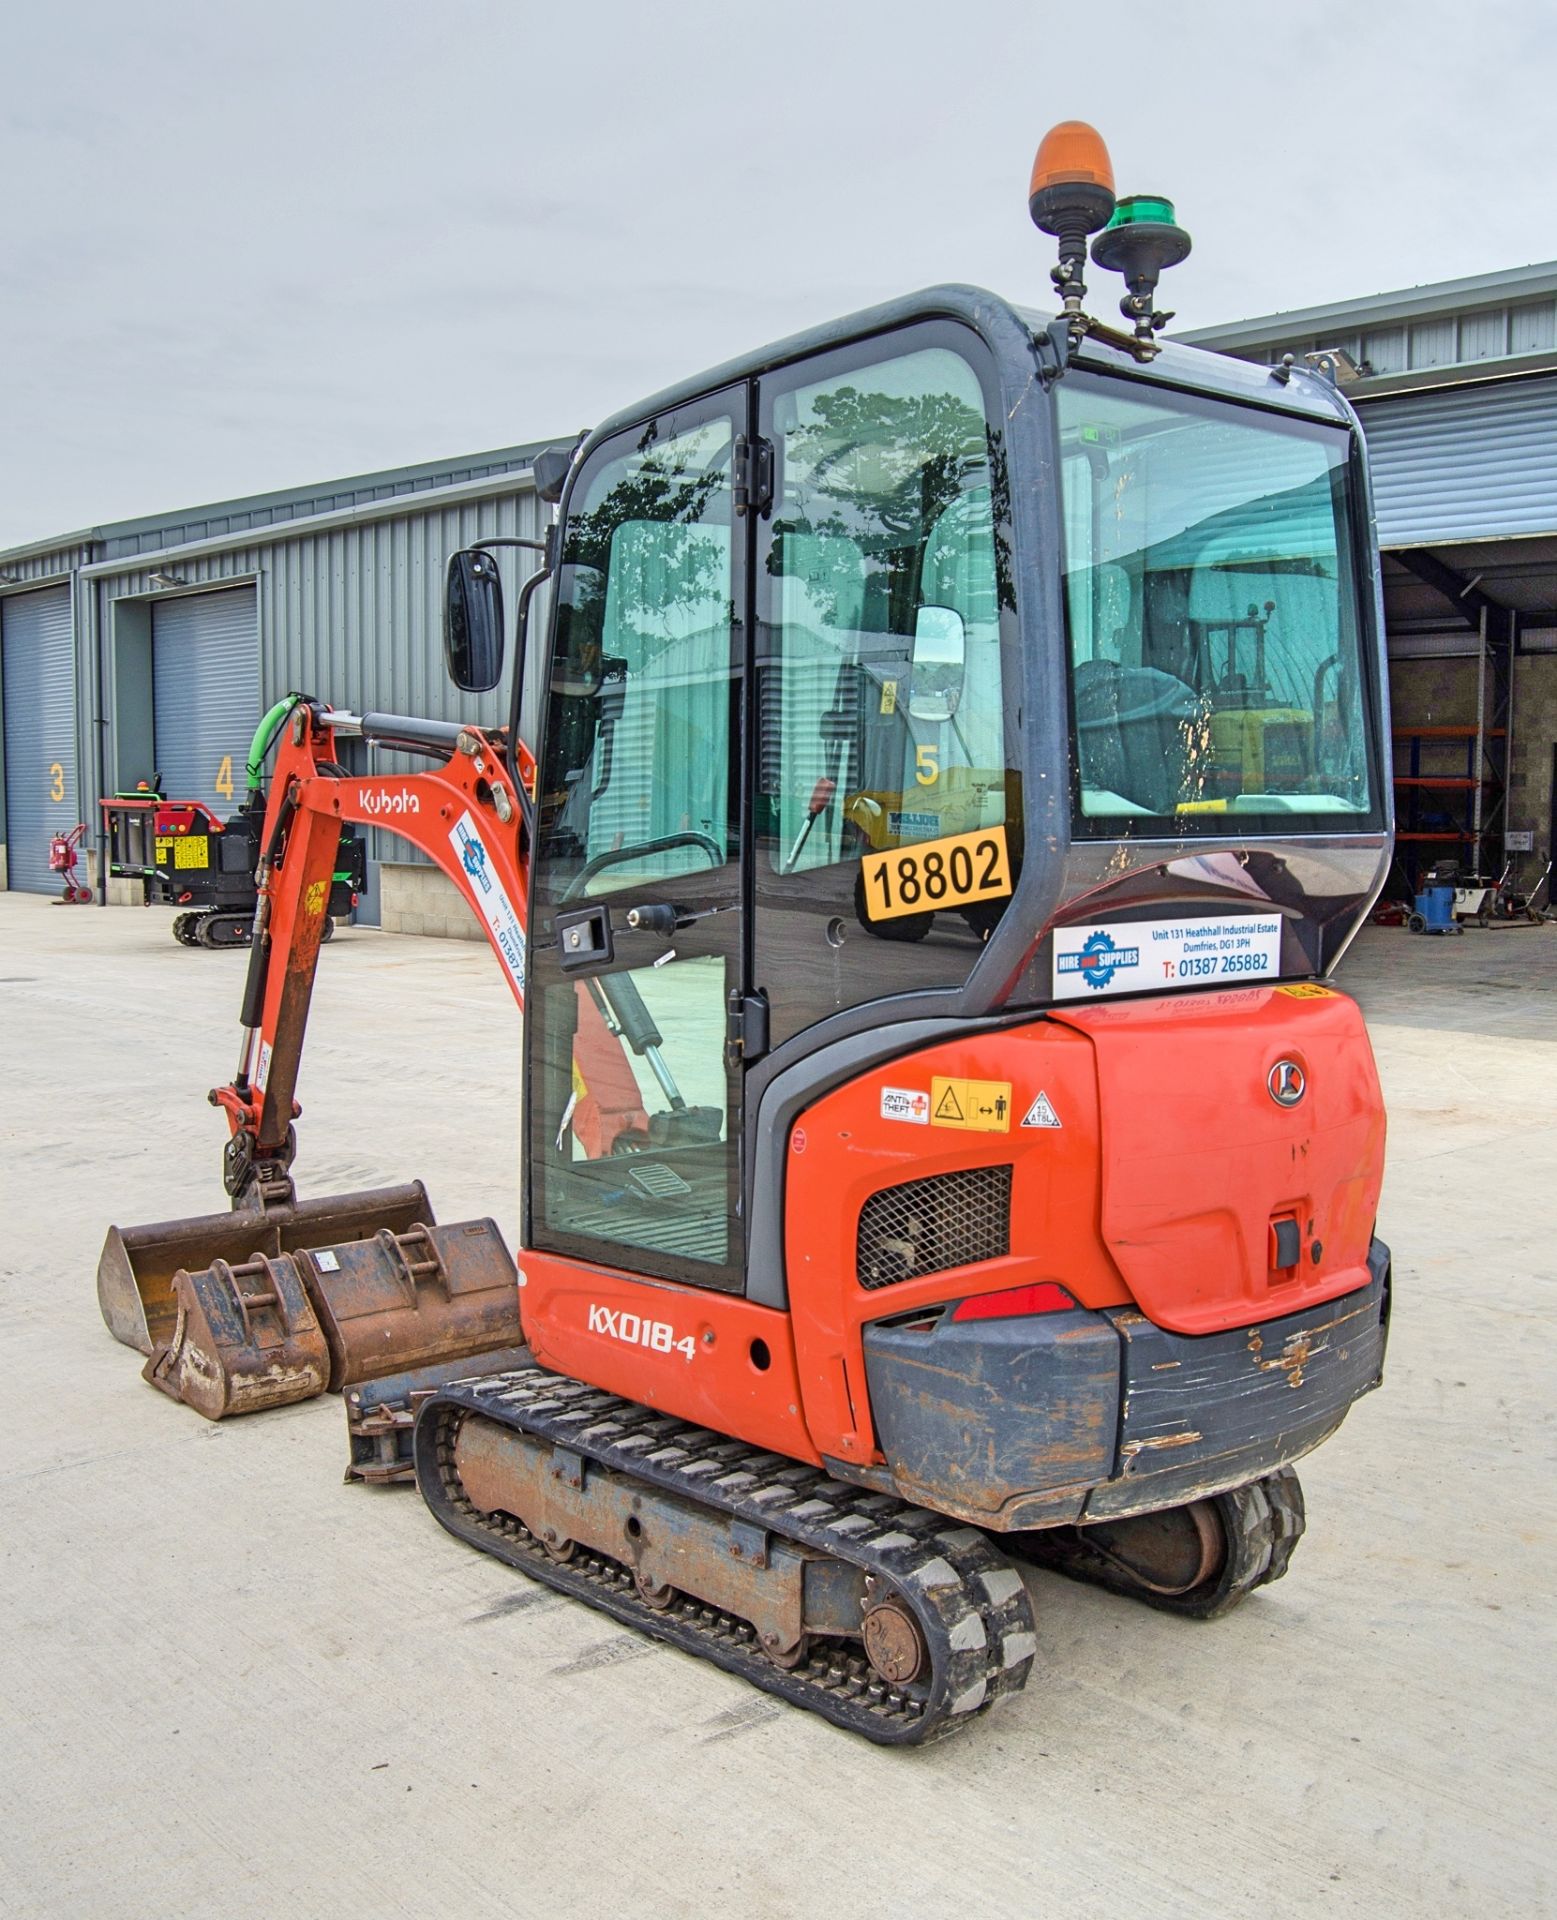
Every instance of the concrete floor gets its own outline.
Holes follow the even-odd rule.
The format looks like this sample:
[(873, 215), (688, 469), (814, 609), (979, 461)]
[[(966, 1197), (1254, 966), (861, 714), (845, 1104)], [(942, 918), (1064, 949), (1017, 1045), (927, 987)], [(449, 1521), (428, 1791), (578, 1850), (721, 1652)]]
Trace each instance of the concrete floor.
[[(1391, 1110), (1391, 1161), (1381, 1228), (1396, 1250), (1396, 1307), (1387, 1383), (1304, 1468), (1311, 1526), (1289, 1577), (1224, 1622), (1184, 1624), (1050, 1575), (1033, 1575), (1041, 1654), (1026, 1695), (958, 1741), (916, 1754), (883, 1753), (623, 1630), (448, 1540), (409, 1490), (343, 1488), (344, 1420), (333, 1399), (213, 1427), (153, 1392), (99, 1321), (92, 1281), (104, 1226), (219, 1208), (219, 1125), (203, 1094), (233, 1069), (241, 957), (176, 949), (160, 912), (65, 910), (0, 894), (0, 1353), (10, 1419), (0, 1486), (0, 1914), (34, 1916), (561, 1915), (1146, 1915), (1530, 1915), (1557, 1912), (1553, 1472), (1557, 1153), (1557, 927), (1432, 940), (1370, 930), (1341, 976), (1368, 1007)], [(299, 1185), (306, 1194), (422, 1175), (444, 1220), (490, 1211), (513, 1236), (518, 1019), (484, 948), (354, 931), (325, 954), (304, 1078)]]

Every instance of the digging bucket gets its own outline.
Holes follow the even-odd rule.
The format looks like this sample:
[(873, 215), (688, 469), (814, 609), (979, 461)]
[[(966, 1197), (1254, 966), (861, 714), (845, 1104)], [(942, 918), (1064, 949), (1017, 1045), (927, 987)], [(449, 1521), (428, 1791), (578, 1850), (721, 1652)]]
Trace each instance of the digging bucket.
[[(468, 1365), (485, 1353), (517, 1346), (521, 1339), (516, 1266), (495, 1224), (488, 1219), (443, 1226), (414, 1222), (398, 1233), (382, 1225), (370, 1235), (268, 1252), (251, 1246), (262, 1217), (248, 1214), (243, 1253), (214, 1256), (204, 1268), (179, 1267), (170, 1280), (171, 1315), (143, 1370), (144, 1379), (211, 1421), (286, 1404), (448, 1361)], [(292, 1221), (292, 1233), (320, 1225), (317, 1213), (307, 1222)]]
[(244, 1264), (257, 1255), (267, 1257), (370, 1239), (382, 1230), (398, 1236), (436, 1223), (423, 1183), (417, 1181), (397, 1186), (294, 1202), (259, 1212), (233, 1212), (191, 1217), (135, 1227), (109, 1229), (99, 1263), (97, 1285), (102, 1318), (117, 1339), (148, 1356), (171, 1341), (178, 1313), (174, 1284), (176, 1274), (209, 1269), (215, 1261)]

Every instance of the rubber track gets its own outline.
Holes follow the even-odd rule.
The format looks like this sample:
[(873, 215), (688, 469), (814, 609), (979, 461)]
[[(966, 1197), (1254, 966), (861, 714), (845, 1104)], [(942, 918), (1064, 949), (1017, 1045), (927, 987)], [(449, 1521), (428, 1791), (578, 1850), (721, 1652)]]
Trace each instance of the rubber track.
[(1305, 1505), (1297, 1473), (1290, 1466), (1212, 1498), (1231, 1551), (1216, 1574), (1184, 1595), (1159, 1594), (1141, 1585), (1115, 1559), (1088, 1543), (1086, 1527), (1066, 1527), (1022, 1536), (1021, 1555), (1070, 1577), (1110, 1588), (1158, 1609), (1186, 1617), (1208, 1619), (1227, 1613), (1256, 1588), (1283, 1577), (1305, 1528)]
[[(426, 1400), (418, 1417), (414, 1444), (419, 1489), (436, 1517), (449, 1531), (531, 1576), (645, 1633), (741, 1675), (758, 1686), (881, 1745), (924, 1744), (959, 1730), (1025, 1685), (1036, 1649), (1033, 1617), (1020, 1574), (980, 1532), (921, 1508), (835, 1480), (818, 1469), (757, 1449), (536, 1367), (450, 1385)], [(682, 1595), (661, 1611), (641, 1600), (628, 1567), (583, 1549), (567, 1563), (553, 1561), (518, 1519), (481, 1513), (460, 1489), (453, 1448), (460, 1425), (473, 1414), (569, 1449), (602, 1467), (866, 1570), (913, 1608), (931, 1654), (929, 1681), (896, 1689), (875, 1675), (857, 1642), (819, 1639), (801, 1665), (787, 1670), (767, 1659), (749, 1622)]]

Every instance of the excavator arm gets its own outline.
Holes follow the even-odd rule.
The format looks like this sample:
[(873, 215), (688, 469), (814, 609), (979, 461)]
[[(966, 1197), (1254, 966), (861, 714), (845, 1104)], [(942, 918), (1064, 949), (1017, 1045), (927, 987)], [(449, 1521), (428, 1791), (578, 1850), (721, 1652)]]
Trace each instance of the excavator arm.
[[(482, 923), (520, 1008), (524, 1003), (526, 883), (534, 764), (521, 748), (510, 764), (503, 735), (445, 722), (381, 715), (354, 716), (299, 698), (282, 729), (256, 873), (258, 894), (236, 1077), (209, 1095), (230, 1126), (222, 1167), (232, 1212), (109, 1230), (99, 1266), (98, 1293), (105, 1320), (117, 1338), (147, 1354), (146, 1378), (213, 1419), (410, 1369), (461, 1365), (470, 1356), (515, 1348), (521, 1337), (513, 1260), (491, 1220), (439, 1227), (421, 1182), (299, 1201), (290, 1178), (302, 1048), (343, 823), (385, 826), (426, 853), (448, 876)], [(337, 763), (337, 743), (351, 736), (429, 758), (421, 772), (353, 777)], [(602, 1027), (591, 1043), (620, 1052), (619, 1039)]]
[[(261, 1213), (295, 1204), (289, 1169), (295, 1147), (296, 1085), (342, 823), (385, 826), (422, 851), (450, 877), (483, 927), (519, 1005), (524, 1005), (528, 847), (533, 763), (523, 747), (517, 748), (518, 783), (509, 767), (503, 739), (473, 727), (400, 716), (342, 714), (303, 699), (291, 714), (278, 749), (257, 870), (258, 904), (241, 1017), (243, 1031), (236, 1078), (208, 1096), (226, 1114), (231, 1132), (224, 1159), (224, 1183), (237, 1209)], [(351, 736), (436, 759), (424, 772), (353, 777), (337, 765), (336, 742)]]

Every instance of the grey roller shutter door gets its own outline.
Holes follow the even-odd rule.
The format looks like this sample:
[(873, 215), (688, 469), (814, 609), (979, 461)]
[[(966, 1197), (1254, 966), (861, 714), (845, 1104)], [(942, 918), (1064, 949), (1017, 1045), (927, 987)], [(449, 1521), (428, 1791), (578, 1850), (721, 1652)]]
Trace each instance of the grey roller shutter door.
[[(73, 630), (69, 585), (9, 597), (0, 602), (0, 645), (3, 649), (4, 740), (8, 884), (13, 889), (44, 893), (62, 892), (63, 883), (47, 865), (51, 836), (68, 831), (80, 822), (77, 770)], [(77, 877), (85, 884), (84, 853)]]
[(1359, 407), (1369, 454), (1380, 543), (1384, 548), (1557, 532), (1557, 379), (1534, 378), (1363, 401)]
[(225, 819), (243, 801), (245, 759), (260, 716), (257, 598), (252, 586), (165, 600), (154, 605), (152, 620), (155, 760), (168, 798), (200, 800)]

